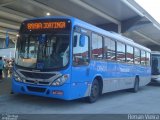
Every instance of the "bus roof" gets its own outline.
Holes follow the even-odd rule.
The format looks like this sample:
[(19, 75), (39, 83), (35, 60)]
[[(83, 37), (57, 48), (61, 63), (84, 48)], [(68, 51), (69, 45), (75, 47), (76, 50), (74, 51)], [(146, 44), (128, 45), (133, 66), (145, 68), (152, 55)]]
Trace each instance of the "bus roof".
[(89, 30), (93, 31), (104, 36), (109, 37), (118, 41), (123, 42), (127, 44), (131, 45), (140, 49), (142, 49), (146, 51), (151, 52), (151, 50), (139, 44), (134, 42), (133, 40), (114, 32), (104, 30), (93, 25), (78, 19), (73, 17), (61, 16), (49, 16), (45, 17), (42, 17), (30, 19), (23, 21), (26, 22), (24, 21), (36, 20), (55, 19), (70, 19), (72, 22), (72, 26), (77, 25)]

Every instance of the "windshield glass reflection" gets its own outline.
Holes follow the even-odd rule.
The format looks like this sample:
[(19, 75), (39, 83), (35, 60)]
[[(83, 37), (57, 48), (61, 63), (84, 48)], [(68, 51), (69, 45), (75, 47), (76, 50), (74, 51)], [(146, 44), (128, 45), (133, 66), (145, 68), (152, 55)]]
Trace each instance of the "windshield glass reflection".
[(33, 35), (22, 35), (18, 40), (16, 54), (16, 64), (20, 66), (31, 68), (43, 69), (60, 68), (64, 67), (68, 64), (69, 60), (69, 35), (62, 34), (52, 35), (40, 34), (42, 35), (35, 35), (31, 34)]

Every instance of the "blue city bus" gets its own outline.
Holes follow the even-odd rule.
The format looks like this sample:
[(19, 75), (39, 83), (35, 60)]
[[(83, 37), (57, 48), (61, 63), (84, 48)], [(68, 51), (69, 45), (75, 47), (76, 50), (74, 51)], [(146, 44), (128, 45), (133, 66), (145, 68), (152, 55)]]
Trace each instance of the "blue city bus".
[(21, 25), (19, 32), (19, 36), (16, 47), (15, 64), (12, 80), (12, 89), (13, 93), (17, 93), (41, 96), (62, 99), (67, 100), (71, 100), (81, 98), (85, 98), (90, 102), (95, 102), (99, 97), (103, 93), (125, 89), (129, 89), (133, 91), (133, 92), (137, 92), (140, 86), (145, 86), (150, 82), (151, 78), (150, 55), (151, 50), (134, 42), (130, 39), (116, 33), (103, 30), (95, 26), (72, 17), (46, 17), (44, 18), (36, 18), (24, 21)]

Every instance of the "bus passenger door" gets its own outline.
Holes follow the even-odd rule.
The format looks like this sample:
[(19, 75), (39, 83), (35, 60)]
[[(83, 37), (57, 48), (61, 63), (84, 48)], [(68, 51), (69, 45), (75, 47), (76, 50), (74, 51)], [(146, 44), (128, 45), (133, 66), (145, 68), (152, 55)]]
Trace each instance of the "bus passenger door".
[(73, 43), (73, 59), (72, 76), (72, 83), (84, 83), (88, 81), (89, 81), (89, 37), (87, 35), (83, 34), (82, 34), (79, 32), (74, 32)]

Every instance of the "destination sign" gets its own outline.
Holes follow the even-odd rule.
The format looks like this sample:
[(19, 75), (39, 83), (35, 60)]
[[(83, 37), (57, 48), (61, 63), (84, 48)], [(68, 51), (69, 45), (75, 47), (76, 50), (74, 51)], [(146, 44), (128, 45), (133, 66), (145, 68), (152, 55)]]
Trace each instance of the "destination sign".
[(62, 33), (66, 34), (70, 33), (71, 29), (71, 20), (69, 19), (55, 19), (49, 18), (47, 19), (37, 19), (24, 21), (21, 25), (20, 29), (19, 33), (20, 31), (20, 34), (41, 34), (54, 33), (54, 34), (58, 33)]
[(63, 21), (54, 22), (56, 21), (52, 22), (49, 22), (44, 21), (40, 22), (32, 22), (34, 23), (30, 22), (26, 24), (26, 29), (31, 30), (36, 30), (51, 29), (65, 29), (66, 27), (66, 23), (67, 22)]

